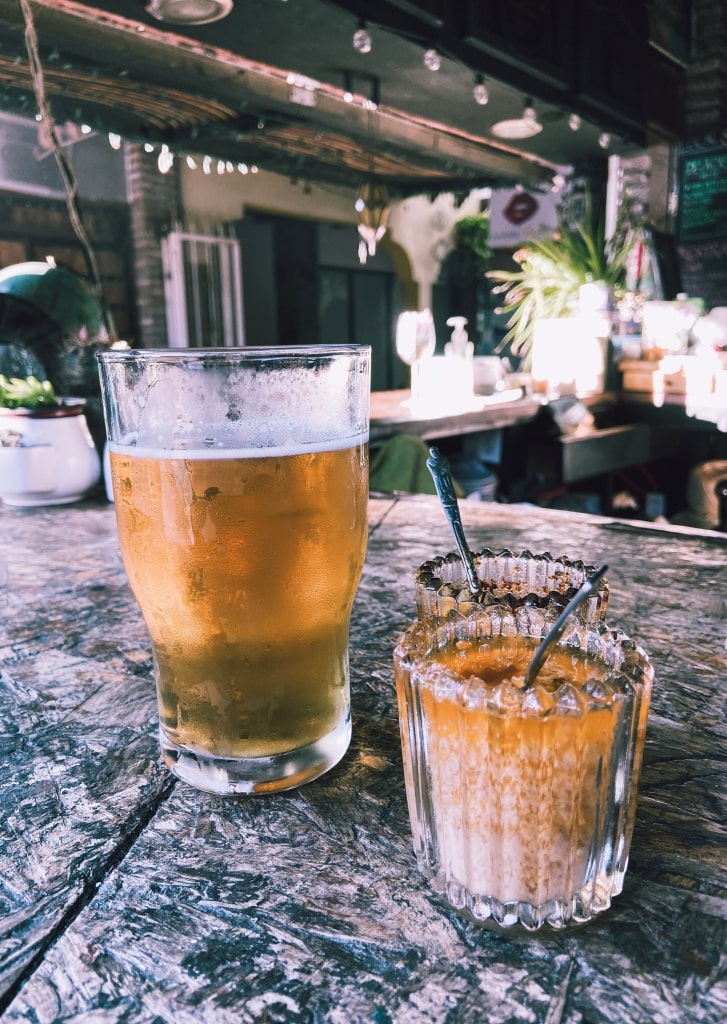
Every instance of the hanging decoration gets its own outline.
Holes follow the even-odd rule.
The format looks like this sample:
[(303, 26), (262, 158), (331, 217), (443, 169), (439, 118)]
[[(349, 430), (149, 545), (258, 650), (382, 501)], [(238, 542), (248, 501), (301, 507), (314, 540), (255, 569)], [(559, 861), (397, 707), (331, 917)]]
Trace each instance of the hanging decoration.
[(390, 213), (389, 197), (384, 183), (372, 175), (362, 185), (359, 191), (354, 205), (358, 218), (358, 231), (361, 237), (366, 244), (368, 255), (374, 256), (377, 244), (384, 235), (387, 229)]

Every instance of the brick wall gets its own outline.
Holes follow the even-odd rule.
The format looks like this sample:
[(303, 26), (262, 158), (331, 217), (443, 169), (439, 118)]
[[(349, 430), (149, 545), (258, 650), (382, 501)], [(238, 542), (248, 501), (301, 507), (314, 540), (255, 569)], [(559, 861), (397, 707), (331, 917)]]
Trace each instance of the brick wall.
[(161, 238), (181, 219), (179, 181), (175, 166), (167, 175), (160, 174), (157, 165), (157, 156), (146, 152), (142, 146), (128, 143), (125, 149), (127, 192), (130, 214), (131, 235), (133, 243), (133, 270), (137, 300), (138, 344), (142, 347), (166, 347), (167, 335), (161, 250)]

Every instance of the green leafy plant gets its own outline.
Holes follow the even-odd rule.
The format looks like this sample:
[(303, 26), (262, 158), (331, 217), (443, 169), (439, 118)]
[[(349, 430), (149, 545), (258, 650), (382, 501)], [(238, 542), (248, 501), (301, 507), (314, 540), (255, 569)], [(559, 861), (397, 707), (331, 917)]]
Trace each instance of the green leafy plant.
[(463, 217), (454, 224), (453, 233), (453, 240), (455, 248), (469, 250), (473, 261), (475, 275), (483, 276), (489, 268), (492, 254), (489, 242), (489, 216), (482, 214), (476, 214)]
[(601, 282), (613, 288), (616, 301), (624, 289), (628, 259), (638, 235), (638, 230), (629, 217), (624, 217), (611, 238), (606, 238), (605, 207), (595, 205), (588, 191), (585, 195), (582, 216), (573, 215), (566, 206), (560, 211), (558, 228), (554, 236), (533, 239), (513, 256), (519, 270), (491, 270), (486, 277), (500, 283), (493, 291), (504, 294), (505, 300), (498, 312), (509, 316), (507, 323), (508, 330), (502, 341), (503, 346), (510, 343), (513, 353), (526, 359), (529, 354), (536, 320), (569, 316), (577, 311), (580, 286), (590, 282)]
[(0, 373), (0, 407), (11, 409), (22, 408), (29, 409), (52, 408), (60, 406), (62, 402), (56, 395), (52, 385), (48, 380), (41, 381), (32, 375), (25, 378), (10, 378)]

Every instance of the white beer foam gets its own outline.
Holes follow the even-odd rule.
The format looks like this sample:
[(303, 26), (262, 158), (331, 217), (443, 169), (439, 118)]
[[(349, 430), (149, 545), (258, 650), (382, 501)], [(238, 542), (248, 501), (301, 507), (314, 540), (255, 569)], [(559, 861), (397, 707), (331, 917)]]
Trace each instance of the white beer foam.
[(349, 364), (341, 361), (316, 370), (291, 367), (271, 373), (246, 367), (216, 369), (209, 366), (179, 368), (171, 364), (152, 365), (136, 382), (128, 381), (127, 399), (133, 414), (126, 418), (127, 428), (135, 428), (136, 440), (129, 443), (138, 449), (199, 451), (222, 450), (258, 450), (287, 452), (331, 449), (332, 442), (344, 441), (348, 447), (368, 431), (368, 389), (359, 387), (359, 381), (351, 380)]
[(128, 455), (132, 453), (136, 458), (167, 459), (213, 460), (226, 459), (273, 458), (342, 450), (365, 444), (368, 440), (368, 430), (352, 436), (324, 441), (316, 441), (306, 444), (293, 444), (276, 447), (268, 446), (237, 448), (227, 448), (220, 446), (200, 448), (185, 447), (165, 448), (161, 444), (153, 445), (139, 444), (135, 435), (122, 442), (109, 441), (109, 450), (114, 453)]

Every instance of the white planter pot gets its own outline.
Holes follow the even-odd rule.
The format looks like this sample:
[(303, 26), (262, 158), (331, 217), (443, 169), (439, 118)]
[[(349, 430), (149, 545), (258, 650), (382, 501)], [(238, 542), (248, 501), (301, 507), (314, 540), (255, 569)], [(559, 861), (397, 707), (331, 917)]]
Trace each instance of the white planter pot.
[(600, 336), (592, 317), (583, 315), (568, 318), (539, 320), (535, 325), (531, 355), (531, 371), (534, 391), (550, 396), (567, 395), (583, 396), (602, 393), (605, 387), (608, 340)]
[(68, 400), (65, 405), (55, 409), (32, 410), (22, 409), (0, 409), (0, 436), (5, 430), (20, 436), (20, 444), (13, 446), (0, 445), (0, 498), (8, 505), (24, 507), (70, 503), (80, 499), (100, 479), (101, 463), (86, 421), (84, 400)]

